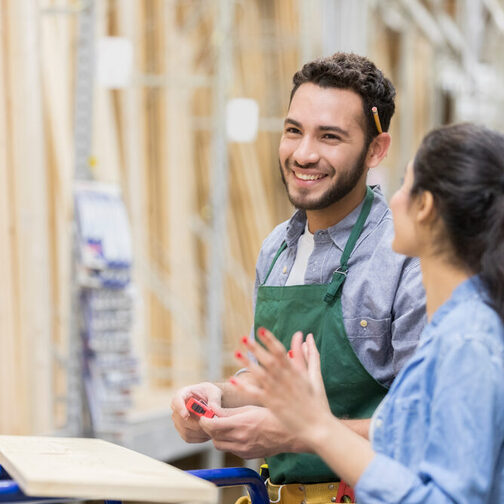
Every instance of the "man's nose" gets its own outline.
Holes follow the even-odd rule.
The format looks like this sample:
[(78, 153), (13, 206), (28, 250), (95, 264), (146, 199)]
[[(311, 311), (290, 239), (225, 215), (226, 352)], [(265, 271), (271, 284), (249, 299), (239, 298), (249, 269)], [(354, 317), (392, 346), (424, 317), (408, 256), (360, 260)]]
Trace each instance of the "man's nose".
[(293, 154), (293, 159), (299, 166), (304, 166), (316, 163), (319, 159), (319, 155), (316, 148), (315, 142), (306, 135), (300, 142), (295, 150)]

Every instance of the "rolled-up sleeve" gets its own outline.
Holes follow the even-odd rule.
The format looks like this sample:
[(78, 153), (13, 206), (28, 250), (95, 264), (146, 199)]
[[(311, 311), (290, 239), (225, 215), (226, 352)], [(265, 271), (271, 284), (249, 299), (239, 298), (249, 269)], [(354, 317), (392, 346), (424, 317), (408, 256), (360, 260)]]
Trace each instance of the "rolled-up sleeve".
[[(393, 424), (382, 427), (396, 433), (389, 437), (383, 437), (388, 440), (389, 446), (376, 446), (377, 454), (361, 476), (356, 487), (357, 502), (364, 504), (401, 503), (405, 502), (430, 504), (490, 502), (489, 497), (496, 477), (500, 477), (496, 468), (502, 466), (502, 448), (504, 436), (504, 417), (503, 412), (504, 396), (502, 356), (492, 355), (492, 348), (475, 338), (463, 337), (455, 341), (454, 345), (433, 371), (433, 379), (436, 384), (429, 408), (430, 420), (424, 425), (425, 431), (419, 432), (409, 424), (415, 411), (403, 411), (401, 417), (393, 420)], [(410, 448), (397, 450), (395, 443), (409, 443)]]

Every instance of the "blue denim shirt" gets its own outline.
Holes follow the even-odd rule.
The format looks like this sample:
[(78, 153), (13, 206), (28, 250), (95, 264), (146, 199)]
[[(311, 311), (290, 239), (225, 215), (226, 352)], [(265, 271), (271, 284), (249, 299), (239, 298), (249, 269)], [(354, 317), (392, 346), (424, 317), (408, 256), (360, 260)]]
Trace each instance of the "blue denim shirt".
[[(379, 188), (375, 185), (373, 206), (348, 263), (349, 269), (343, 290), (342, 303), (344, 322), (350, 343), (361, 363), (374, 378), (385, 386), (389, 386), (394, 378), (413, 352), (426, 322), (425, 313), (425, 294), (421, 280), (421, 273), (418, 259), (407, 258), (392, 251), (393, 227), (391, 213)], [(264, 242), (257, 260), (254, 305), (259, 285), (263, 284), (268, 270), (278, 249), (285, 239), (287, 248), (278, 259), (265, 285), (281, 286), (285, 285), (296, 256), (297, 243), (305, 228), (306, 216), (303, 211), (297, 211), (291, 219), (277, 226)], [(337, 224), (327, 229), (317, 231), (314, 235), (314, 249), (309, 259), (304, 284), (329, 283), (334, 271), (338, 268), (344, 247), (361, 210), (362, 204)]]
[(455, 503), (479, 504), (484, 503), (499, 504), (504, 502), (504, 327), (496, 312), (486, 304), (482, 285), (476, 276), (457, 286), (452, 296), (435, 314), (423, 333), (416, 353), (401, 372), (373, 417), (373, 446), (377, 454), (356, 484), (356, 497), (359, 504), (410, 503), (434, 504)]

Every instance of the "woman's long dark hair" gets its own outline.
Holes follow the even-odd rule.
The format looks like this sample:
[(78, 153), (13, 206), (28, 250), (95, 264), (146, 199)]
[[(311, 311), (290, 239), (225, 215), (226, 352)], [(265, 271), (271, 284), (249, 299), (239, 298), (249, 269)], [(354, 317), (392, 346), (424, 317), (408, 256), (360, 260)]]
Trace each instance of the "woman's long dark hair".
[(472, 273), (479, 275), (488, 292), (493, 307), (504, 322), (504, 135), (484, 127), (471, 124), (458, 124), (442, 127), (432, 131), (425, 137), (414, 159), (414, 183), (411, 191), (412, 195), (425, 191), (430, 191), (434, 198), (437, 211), (443, 223), (443, 233), (453, 251), (454, 261)]

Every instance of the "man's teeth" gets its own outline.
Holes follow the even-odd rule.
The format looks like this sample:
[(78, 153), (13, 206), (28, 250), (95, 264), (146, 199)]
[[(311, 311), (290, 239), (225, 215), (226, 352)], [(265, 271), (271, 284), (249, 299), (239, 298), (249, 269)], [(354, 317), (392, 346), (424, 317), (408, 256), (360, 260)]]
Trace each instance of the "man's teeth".
[(302, 180), (306, 180), (309, 181), (313, 180), (317, 180), (325, 176), (322, 174), (315, 175), (311, 174), (299, 173), (295, 172), (296, 177)]

